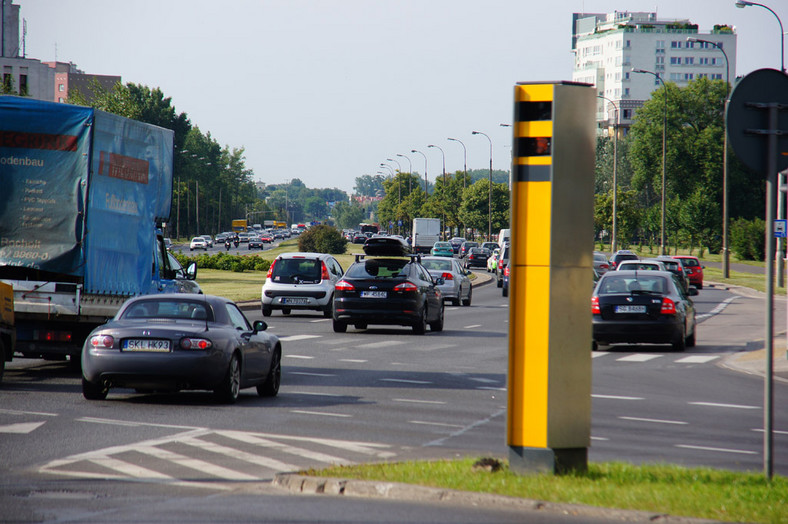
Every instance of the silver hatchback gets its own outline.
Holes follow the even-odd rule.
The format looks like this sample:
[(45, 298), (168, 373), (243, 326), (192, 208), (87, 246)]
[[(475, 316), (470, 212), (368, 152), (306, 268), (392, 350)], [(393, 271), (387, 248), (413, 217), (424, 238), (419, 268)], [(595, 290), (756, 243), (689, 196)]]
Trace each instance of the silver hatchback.
[(435, 281), (440, 277), (445, 282), (438, 286), (445, 300), (451, 301), (452, 305), (458, 306), (461, 302), (463, 306), (470, 306), (472, 299), (472, 286), (468, 276), (472, 271), (463, 269), (457, 259), (438, 256), (429, 256), (425, 257), (421, 257), (421, 265), (426, 268)]
[(261, 299), (263, 316), (270, 316), (275, 308), (287, 316), (293, 310), (320, 310), (326, 318), (332, 317), (333, 298), (335, 286), (345, 272), (333, 256), (321, 253), (295, 252), (280, 254), (272, 263), (268, 271), (266, 281), (262, 287)]

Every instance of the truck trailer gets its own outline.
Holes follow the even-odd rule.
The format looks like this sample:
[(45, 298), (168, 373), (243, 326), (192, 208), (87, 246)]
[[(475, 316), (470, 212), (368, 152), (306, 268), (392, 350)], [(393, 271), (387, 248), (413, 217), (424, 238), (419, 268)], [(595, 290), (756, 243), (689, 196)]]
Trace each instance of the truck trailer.
[(434, 243), (440, 240), (441, 224), (441, 220), (437, 218), (413, 218), (412, 241), (412, 251), (415, 253), (429, 253), (433, 247)]
[[(173, 131), (86, 107), (40, 101), (16, 96), (0, 96), (0, 169), (5, 189), (0, 197), (0, 280), (12, 286), (17, 354), (27, 357), (78, 361), (83, 343), (90, 331), (114, 316), (123, 302), (130, 296), (184, 290), (169, 262), (159, 225), (171, 215)], [(194, 263), (186, 271), (190, 281), (197, 275)]]

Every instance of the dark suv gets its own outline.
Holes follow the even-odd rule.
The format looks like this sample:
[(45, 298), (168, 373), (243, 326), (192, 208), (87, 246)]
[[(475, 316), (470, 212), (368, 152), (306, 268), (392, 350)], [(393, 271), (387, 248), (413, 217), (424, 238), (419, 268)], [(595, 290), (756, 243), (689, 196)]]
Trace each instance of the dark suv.
[(619, 263), (624, 260), (640, 260), (637, 254), (630, 250), (619, 250), (611, 256), (610, 261), (611, 265), (611, 269), (615, 270), (618, 264)]
[(496, 273), (497, 287), (502, 289), (503, 285), (504, 269), (508, 266), (509, 262), (509, 256), (510, 244), (506, 242), (503, 247), (500, 251), (498, 261), (496, 268)]

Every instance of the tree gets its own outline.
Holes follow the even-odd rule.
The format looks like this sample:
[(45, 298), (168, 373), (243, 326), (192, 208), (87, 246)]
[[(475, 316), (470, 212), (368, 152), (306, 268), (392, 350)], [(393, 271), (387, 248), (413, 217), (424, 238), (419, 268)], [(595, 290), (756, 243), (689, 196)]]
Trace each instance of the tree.
[(356, 203), (339, 202), (335, 205), (332, 213), (338, 227), (344, 229), (354, 229), (358, 227), (358, 225), (364, 221), (364, 212), (361, 206)]
[(299, 236), (299, 251), (304, 252), (311, 252), (335, 254), (344, 254), (346, 250), (347, 241), (336, 228), (324, 225), (318, 225), (311, 228)]
[(383, 190), (383, 182), (385, 178), (380, 175), (364, 175), (356, 178), (356, 184), (354, 188), (356, 194), (362, 196), (376, 196), (378, 192)]
[(492, 232), (497, 232), (500, 228), (509, 228), (510, 214), (510, 200), (508, 184), (493, 183), (491, 197), (492, 205), (489, 213), (488, 194), (490, 187), (488, 179), (481, 179), (467, 187), (463, 193), (463, 200), (460, 209), (460, 219), (467, 227), (475, 229), (486, 235), (491, 217)]

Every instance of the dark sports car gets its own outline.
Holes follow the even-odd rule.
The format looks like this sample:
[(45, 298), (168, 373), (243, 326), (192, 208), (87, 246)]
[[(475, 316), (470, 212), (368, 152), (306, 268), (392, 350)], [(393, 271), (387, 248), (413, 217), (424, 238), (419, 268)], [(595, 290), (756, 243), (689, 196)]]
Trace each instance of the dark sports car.
[(282, 348), (278, 338), (265, 332), (267, 325), (262, 321), (250, 323), (234, 302), (222, 297), (193, 294), (163, 294), (142, 296), (130, 299), (124, 304), (114, 319), (96, 329), (88, 336), (82, 352), (83, 396), (90, 400), (104, 400), (111, 388), (132, 388), (142, 392), (192, 390), (212, 390), (220, 401), (233, 404), (238, 398), (240, 389), (256, 386), (259, 396), (277, 396), (280, 387)]

